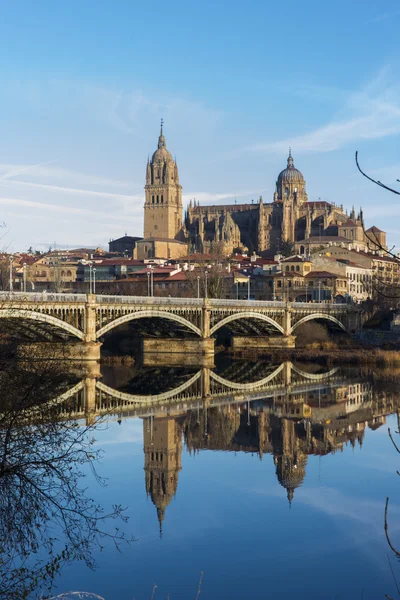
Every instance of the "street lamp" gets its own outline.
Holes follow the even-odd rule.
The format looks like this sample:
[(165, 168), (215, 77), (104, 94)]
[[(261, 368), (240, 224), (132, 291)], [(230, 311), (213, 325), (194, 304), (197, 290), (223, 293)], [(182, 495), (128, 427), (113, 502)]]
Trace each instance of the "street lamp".
[(205, 297), (207, 300), (208, 296), (208, 273), (209, 272), (205, 271)]
[(23, 264), (23, 291), (26, 292), (26, 266), (27, 266), (25, 262)]
[(92, 267), (93, 263), (92, 262), (88, 262), (89, 268), (89, 294), (92, 294)]
[(153, 273), (152, 268), (154, 268), (150, 265), (148, 268), (147, 274), (148, 280), (148, 296), (153, 296), (154, 290)]
[(318, 281), (319, 294), (318, 295), (318, 301), (321, 302), (321, 281)]
[(250, 285), (251, 277), (249, 274), (248, 279), (248, 300), (250, 300)]
[(239, 281), (236, 281), (236, 299), (239, 300)]
[(306, 304), (308, 301), (308, 284), (306, 281), (305, 285), (306, 295)]
[(197, 297), (199, 300), (200, 296), (200, 276), (197, 276)]
[(96, 292), (96, 281), (95, 276), (96, 272), (96, 268), (93, 268), (93, 294), (97, 293)]
[(12, 254), (9, 258), (10, 266), (9, 283), (9, 287), (11, 293), (13, 290), (13, 257)]

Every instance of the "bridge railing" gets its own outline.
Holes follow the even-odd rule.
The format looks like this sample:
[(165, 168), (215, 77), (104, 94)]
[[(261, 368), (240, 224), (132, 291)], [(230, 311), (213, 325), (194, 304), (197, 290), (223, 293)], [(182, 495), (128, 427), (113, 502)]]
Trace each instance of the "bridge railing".
[(325, 311), (329, 310), (344, 311), (349, 310), (349, 305), (345, 304), (334, 303), (318, 302), (309, 303), (303, 302), (293, 302), (289, 304), (291, 308), (304, 309), (308, 309), (312, 312), (317, 312), (320, 310)]
[[(276, 308), (283, 309), (287, 306), (295, 309), (310, 310), (311, 313), (319, 310), (324, 312), (332, 310), (339, 312), (344, 312), (351, 307), (344, 304), (295, 302), (291, 303), (280, 301), (245, 300), (229, 299), (208, 299), (208, 303), (210, 307), (241, 307)], [(183, 298), (150, 296), (95, 295), (96, 303), (103, 304), (136, 304), (159, 305), (177, 305), (201, 307), (204, 302), (204, 298)], [(51, 302), (84, 303), (88, 301), (88, 294), (83, 294), (54, 293), (44, 292), (40, 293), (36, 292), (18, 292), (0, 291), (0, 301), (25, 302)]]
[(0, 292), (0, 301), (15, 302), (66, 302), (81, 303), (87, 301), (87, 295), (85, 294), (50, 293), (46, 292), (39, 293), (37, 292), (11, 292), (8, 291), (4, 292)]
[(147, 296), (124, 296), (116, 295), (112, 296), (102, 295), (96, 295), (96, 302), (108, 304), (138, 304), (161, 305), (170, 305), (168, 304), (180, 305), (201, 306), (203, 302), (203, 299), (191, 298), (179, 298), (169, 297)]

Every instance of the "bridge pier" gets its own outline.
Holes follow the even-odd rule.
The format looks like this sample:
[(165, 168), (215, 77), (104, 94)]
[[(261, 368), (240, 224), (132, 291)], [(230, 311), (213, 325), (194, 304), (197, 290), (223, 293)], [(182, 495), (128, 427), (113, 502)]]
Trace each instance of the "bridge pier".
[(257, 336), (253, 337), (245, 336), (232, 336), (232, 347), (233, 351), (243, 351), (247, 349), (278, 349), (295, 348), (295, 343), (296, 337), (291, 335), (286, 336)]
[(18, 345), (17, 350), (17, 357), (21, 359), (40, 360), (61, 360), (84, 361), (100, 361), (100, 349), (102, 344), (99, 342), (90, 342), (86, 343), (78, 342), (34, 342), (32, 343), (23, 343)]

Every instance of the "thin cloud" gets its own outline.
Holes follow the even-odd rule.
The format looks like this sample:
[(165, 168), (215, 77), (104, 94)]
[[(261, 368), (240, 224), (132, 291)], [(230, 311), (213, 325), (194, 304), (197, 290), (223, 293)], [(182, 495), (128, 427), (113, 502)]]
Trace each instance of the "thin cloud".
[(47, 184), (42, 184), (30, 182), (18, 181), (13, 181), (5, 180), (4, 182), (0, 180), (0, 183), (9, 183), (15, 186), (23, 186), (51, 191), (62, 192), (70, 194), (76, 194), (80, 195), (93, 196), (125, 200), (130, 200), (141, 199), (141, 196), (133, 196), (109, 192), (104, 192), (82, 189), (51, 185)]
[[(8, 198), (0, 197), (0, 205), (14, 207), (18, 206), (26, 208), (39, 209), (53, 213), (57, 213), (69, 215), (89, 215), (98, 219), (115, 220), (125, 222), (124, 214), (119, 216), (88, 209), (61, 205), (57, 205), (35, 201), (13, 198)], [(25, 213), (18, 214), (20, 219), (24, 217), (30, 219), (32, 215)]]
[(364, 22), (364, 25), (375, 24), (392, 19), (393, 19), (400, 16), (400, 8), (399, 10), (393, 11), (384, 12), (379, 14)]
[(400, 134), (400, 87), (389, 82), (389, 71), (385, 69), (362, 90), (349, 96), (340, 116), (335, 117), (328, 123), (306, 133), (281, 140), (262, 143), (253, 146), (248, 150), (271, 152), (285, 152), (290, 145), (297, 151), (310, 152), (327, 152), (337, 150), (349, 144), (354, 145), (365, 140), (378, 139)]
[(0, 165), (0, 180), (5, 180), (14, 179), (22, 174), (27, 174), (31, 177), (47, 179), (55, 179), (72, 180), (75, 184), (78, 183), (84, 185), (109, 185), (119, 187), (131, 187), (133, 182), (115, 180), (86, 174), (60, 167), (48, 167), (56, 161), (49, 161), (35, 165), (13, 164), (4, 163)]
[(199, 192), (187, 193), (183, 194), (183, 200), (189, 203), (190, 199), (202, 202), (213, 203), (218, 204), (220, 201), (225, 200), (237, 198), (243, 198), (247, 196), (255, 194), (259, 194), (259, 190), (252, 190), (250, 191), (229, 192), (223, 193), (217, 193)]

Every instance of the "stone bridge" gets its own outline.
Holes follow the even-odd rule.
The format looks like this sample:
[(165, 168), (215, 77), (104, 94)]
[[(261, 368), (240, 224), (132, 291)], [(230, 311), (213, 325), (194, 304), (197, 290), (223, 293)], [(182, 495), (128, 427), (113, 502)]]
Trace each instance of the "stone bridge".
[[(12, 323), (12, 331), (17, 333), (24, 342), (57, 341), (62, 342), (64, 347), (66, 341), (79, 341), (81, 350), (69, 357), (83, 359), (99, 359), (100, 348), (105, 336), (120, 326), (140, 320), (147, 324), (153, 337), (162, 337), (162, 324), (169, 323), (176, 338), (169, 339), (164, 351), (173, 352), (195, 352), (203, 354), (214, 354), (214, 336), (223, 327), (233, 333), (236, 339), (245, 341), (246, 346), (263, 340), (273, 347), (293, 347), (297, 330), (303, 323), (313, 320), (323, 322), (339, 330), (353, 333), (361, 329), (362, 311), (352, 305), (319, 303), (294, 303), (244, 300), (117, 296), (70, 294), (4, 293), (0, 294), (0, 317)], [(156, 344), (158, 351), (162, 350), (162, 339), (157, 339)]]
[(100, 372), (94, 368), (92, 375), (88, 376), (53, 401), (60, 407), (60, 415), (64, 413), (75, 417), (92, 420), (96, 417), (140, 417), (157, 416), (161, 414), (176, 414), (192, 410), (202, 410), (207, 407), (245, 404), (257, 401), (269, 402), (275, 412), (284, 411), (295, 416), (300, 414), (297, 410), (298, 406), (303, 406), (309, 394), (325, 393), (327, 389), (343, 388), (349, 381), (337, 367), (322, 373), (310, 373), (287, 361), (279, 365), (272, 365), (263, 373), (261, 378), (253, 381), (242, 381), (240, 375), (234, 381), (215, 373), (212, 369), (204, 367), (189, 375), (186, 381), (177, 386), (157, 394), (133, 394), (111, 388), (100, 380)]

